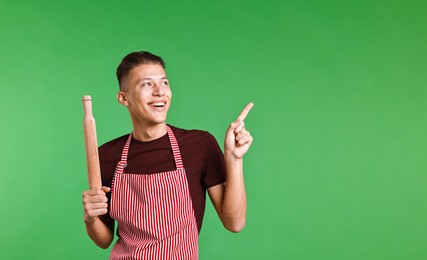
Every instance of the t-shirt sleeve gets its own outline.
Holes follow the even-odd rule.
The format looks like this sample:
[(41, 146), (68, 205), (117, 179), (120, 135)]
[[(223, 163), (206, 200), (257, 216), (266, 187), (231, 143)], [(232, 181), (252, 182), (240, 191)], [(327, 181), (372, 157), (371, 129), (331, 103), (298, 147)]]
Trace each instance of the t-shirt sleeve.
[(114, 171), (114, 165), (111, 159), (111, 150), (108, 144), (104, 144), (104, 145), (98, 148), (100, 164), (101, 175), (102, 181), (102, 185), (105, 186), (110, 187)]
[(226, 182), (226, 174), (224, 157), (222, 152), (214, 136), (207, 132), (205, 147), (204, 146), (205, 158), (205, 175), (203, 181), (206, 188), (207, 188)]
[(110, 141), (104, 144), (98, 148), (99, 157), (102, 182), (102, 185), (105, 186), (110, 187), (117, 162), (120, 160), (121, 150), (125, 143), (127, 139), (127, 135), (125, 135)]

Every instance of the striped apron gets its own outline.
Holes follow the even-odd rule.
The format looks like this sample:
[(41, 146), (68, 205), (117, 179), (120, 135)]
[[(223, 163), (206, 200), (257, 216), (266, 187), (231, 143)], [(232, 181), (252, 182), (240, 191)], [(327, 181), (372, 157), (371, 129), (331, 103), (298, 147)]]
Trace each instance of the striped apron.
[(167, 132), (171, 145), (176, 166), (176, 170), (152, 174), (137, 174), (123, 173), (127, 163), (128, 152), (132, 135), (131, 133), (122, 151), (121, 159), (116, 168), (112, 182), (110, 216), (118, 222), (118, 233), (119, 237), (110, 254), (110, 259), (198, 259), (198, 230), (185, 172), (178, 144), (172, 131), (167, 125)]

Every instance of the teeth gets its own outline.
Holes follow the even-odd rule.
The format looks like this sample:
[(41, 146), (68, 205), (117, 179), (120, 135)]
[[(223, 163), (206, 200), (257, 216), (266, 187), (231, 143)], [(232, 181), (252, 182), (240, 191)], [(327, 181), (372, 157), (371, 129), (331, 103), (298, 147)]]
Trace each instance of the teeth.
[(153, 106), (157, 107), (161, 107), (165, 105), (165, 102), (156, 102), (152, 104), (154, 105)]

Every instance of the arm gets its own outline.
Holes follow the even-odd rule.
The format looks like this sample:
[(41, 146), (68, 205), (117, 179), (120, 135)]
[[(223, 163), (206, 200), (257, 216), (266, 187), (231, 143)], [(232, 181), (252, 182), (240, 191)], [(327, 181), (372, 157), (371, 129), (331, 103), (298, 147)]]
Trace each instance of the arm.
[(102, 190), (90, 190), (83, 192), (84, 221), (86, 226), (86, 230), (89, 236), (94, 242), (98, 246), (105, 249), (109, 247), (113, 239), (114, 221), (107, 213), (108, 211), (108, 207), (106, 194), (110, 189), (106, 187), (103, 187)]
[(244, 227), (246, 223), (246, 196), (243, 173), (243, 158), (252, 143), (253, 139), (249, 132), (245, 129), (243, 121), (254, 104), (250, 103), (245, 108), (237, 119), (237, 120), (230, 124), (225, 136), (224, 153), (226, 172), (226, 183), (214, 186), (208, 189), (209, 196), (225, 228), (232, 232), (240, 232)]

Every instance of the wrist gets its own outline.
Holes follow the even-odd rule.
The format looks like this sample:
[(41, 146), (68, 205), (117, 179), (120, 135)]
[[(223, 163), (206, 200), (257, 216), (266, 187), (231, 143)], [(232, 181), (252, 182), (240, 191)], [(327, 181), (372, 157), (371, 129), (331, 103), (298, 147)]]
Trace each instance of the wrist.
[(242, 158), (239, 158), (235, 156), (232, 152), (227, 152), (227, 150), (224, 154), (224, 159), (226, 162), (235, 164), (236, 163), (242, 163)]

